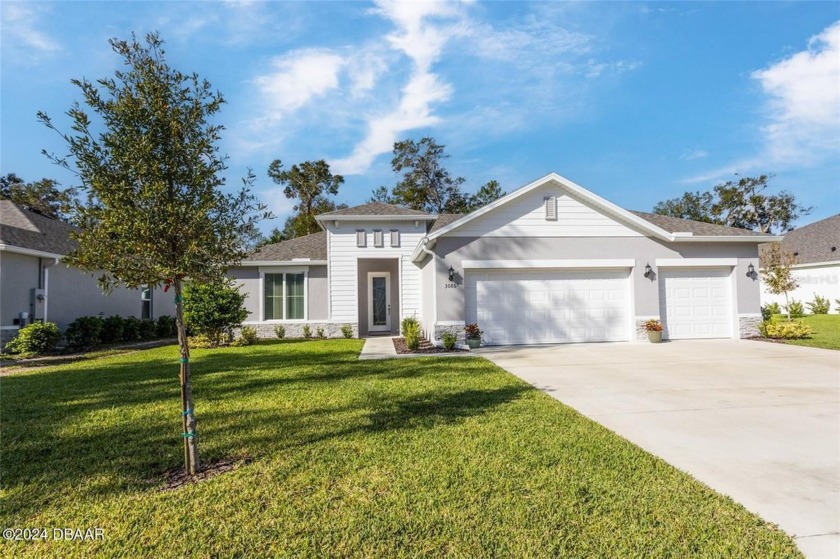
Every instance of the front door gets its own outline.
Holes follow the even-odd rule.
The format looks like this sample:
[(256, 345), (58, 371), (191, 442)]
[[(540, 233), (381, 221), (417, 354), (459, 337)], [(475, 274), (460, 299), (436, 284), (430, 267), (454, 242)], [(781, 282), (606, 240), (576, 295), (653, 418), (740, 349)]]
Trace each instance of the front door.
[(390, 311), (390, 272), (369, 272), (368, 277), (368, 328), (369, 332), (388, 332), (391, 330)]

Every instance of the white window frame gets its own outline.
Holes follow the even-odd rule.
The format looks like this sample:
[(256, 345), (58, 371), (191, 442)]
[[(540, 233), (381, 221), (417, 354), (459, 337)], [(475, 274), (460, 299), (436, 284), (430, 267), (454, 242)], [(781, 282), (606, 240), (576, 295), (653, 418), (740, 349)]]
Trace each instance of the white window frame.
[(545, 219), (547, 221), (558, 221), (557, 202), (556, 197), (550, 196), (552, 197), (544, 197)]
[[(308, 304), (309, 300), (308, 289), (308, 267), (268, 267), (259, 269), (259, 318), (260, 322), (271, 323), (302, 323), (309, 320), (308, 313)], [(268, 320), (265, 317), (265, 274), (284, 274), (283, 283), (283, 319), (276, 318)], [(300, 274), (301, 272), (304, 276), (304, 317), (301, 319), (286, 319), (287, 307), (286, 300), (286, 283), (285, 274)]]
[(391, 229), (390, 232), (390, 247), (395, 248), (400, 247), (400, 231), (397, 229)]
[(367, 244), (367, 239), (366, 230), (362, 229), (358, 229), (356, 232), (356, 248), (366, 248)]
[(384, 247), (384, 237), (383, 230), (379, 229), (373, 229), (373, 244), (375, 248), (380, 248)]

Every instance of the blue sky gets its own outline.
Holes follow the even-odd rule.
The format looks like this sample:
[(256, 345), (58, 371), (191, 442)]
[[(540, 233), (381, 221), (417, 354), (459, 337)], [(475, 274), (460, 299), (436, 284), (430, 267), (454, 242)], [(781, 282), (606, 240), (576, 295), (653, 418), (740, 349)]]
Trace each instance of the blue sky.
[[(108, 48), (107, 39), (158, 30), (166, 41), (169, 63), (184, 71), (196, 71), (222, 92), (228, 101), (219, 119), (226, 127), (222, 149), (229, 157), (228, 185), (233, 189), (250, 166), (259, 177), (255, 191), (281, 218), (292, 206), (264, 173), (275, 157), (289, 164), (322, 157), (347, 178), (338, 199), (349, 204), (363, 203), (377, 185), (397, 182), (389, 164), (393, 141), (430, 135), (447, 146), (449, 170), (466, 178), (469, 191), (494, 178), (508, 191), (554, 171), (627, 208), (648, 211), (657, 201), (740, 176), (774, 172), (773, 189), (787, 188), (815, 210), (803, 223), (840, 212), (840, 4), (835, 2), (641, 3), (549, 3), (177, 2), (2, 2), (1, 6), (0, 173), (14, 172), (29, 181), (48, 176), (73, 186), (74, 176), (50, 164), (40, 150), (62, 152), (60, 140), (35, 120), (36, 111), (44, 110), (66, 129), (64, 113), (79, 96), (70, 79), (110, 77), (121, 61)], [(280, 219), (264, 224), (264, 230), (283, 223)]]

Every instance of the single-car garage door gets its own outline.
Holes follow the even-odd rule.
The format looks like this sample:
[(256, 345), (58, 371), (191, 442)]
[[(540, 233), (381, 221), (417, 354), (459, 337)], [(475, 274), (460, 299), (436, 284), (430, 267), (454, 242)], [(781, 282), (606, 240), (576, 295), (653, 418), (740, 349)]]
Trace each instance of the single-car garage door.
[(664, 338), (671, 339), (714, 338), (726, 338), (731, 336), (732, 318), (730, 268), (701, 268), (699, 269), (660, 269), (660, 308), (663, 313)]
[(623, 341), (629, 338), (629, 269), (623, 270), (536, 271), (505, 271), (471, 272), (467, 274), (466, 295), (468, 321), (476, 321), (484, 332), (483, 338), (487, 344), (494, 345), (614, 341)]

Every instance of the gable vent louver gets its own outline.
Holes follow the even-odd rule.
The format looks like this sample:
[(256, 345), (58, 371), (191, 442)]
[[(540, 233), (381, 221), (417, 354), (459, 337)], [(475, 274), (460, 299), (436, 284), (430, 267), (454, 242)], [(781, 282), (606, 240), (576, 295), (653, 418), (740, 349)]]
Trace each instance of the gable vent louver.
[(544, 197), (545, 217), (546, 220), (557, 221), (557, 208), (556, 197)]

